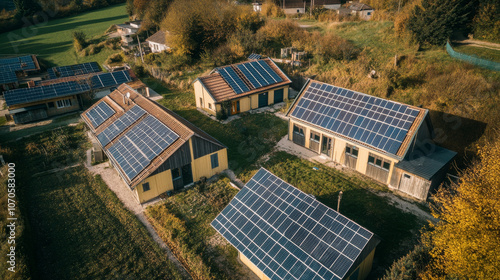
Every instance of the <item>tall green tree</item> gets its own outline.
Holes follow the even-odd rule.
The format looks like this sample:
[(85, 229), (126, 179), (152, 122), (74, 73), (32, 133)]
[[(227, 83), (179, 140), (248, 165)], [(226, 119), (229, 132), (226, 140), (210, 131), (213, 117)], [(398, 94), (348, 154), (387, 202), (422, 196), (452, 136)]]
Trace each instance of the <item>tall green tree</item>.
[(35, 0), (13, 0), (14, 3), (16, 8), (16, 16), (21, 17), (26, 16), (30, 16), (41, 10), (40, 6), (39, 5)]
[(480, 160), (477, 164), (462, 174), (460, 183), (449, 189), (442, 189), (435, 197), (435, 201), (438, 206), (433, 215), (441, 221), (436, 225), (432, 225), (433, 230), (424, 234), (424, 244), (430, 248), (431, 264), (422, 278), (427, 279), (498, 279), (500, 272), (500, 139), (495, 143), (488, 144), (479, 150)]
[(415, 39), (420, 43), (429, 43), (435, 45), (444, 45), (452, 35), (454, 31), (465, 31), (473, 16), (477, 5), (476, 0), (442, 0), (438, 1), (434, 0), (422, 0), (422, 4), (415, 7), (408, 23), (408, 28), (412, 33)]

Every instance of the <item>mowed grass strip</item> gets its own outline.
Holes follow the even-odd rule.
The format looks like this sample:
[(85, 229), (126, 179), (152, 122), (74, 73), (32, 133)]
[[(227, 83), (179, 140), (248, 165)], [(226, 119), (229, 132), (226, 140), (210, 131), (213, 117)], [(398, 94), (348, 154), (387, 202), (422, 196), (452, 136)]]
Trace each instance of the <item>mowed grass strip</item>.
[[(419, 231), (424, 224), (414, 215), (404, 212), (391, 204), (388, 200), (373, 193), (387, 191), (387, 188), (356, 175), (348, 175), (340, 171), (304, 160), (284, 152), (277, 152), (272, 154), (270, 159), (262, 165), (276, 175), (306, 193), (314, 195), (319, 201), (336, 210), (339, 190), (343, 192), (340, 208), (340, 213), (353, 220), (374, 233), (382, 239), (376, 250), (375, 258), (370, 279), (376, 279), (382, 276), (385, 270), (389, 268), (393, 261), (405, 255), (414, 245), (417, 241)], [(252, 170), (242, 175), (246, 183), (258, 170)], [(313, 167), (319, 167), (319, 170), (313, 170)]]
[(162, 238), (174, 251), (180, 260), (186, 263), (196, 279), (245, 279), (240, 270), (241, 265), (237, 260), (237, 251), (216, 232), (210, 225), (211, 221), (221, 212), (238, 191), (230, 186), (228, 178), (223, 178), (207, 186), (199, 185), (179, 193), (166, 199), (164, 203), (147, 208), (147, 216)]
[(98, 176), (95, 177), (82, 165), (54, 173), (32, 176), (37, 173), (67, 166), (82, 162), (88, 145), (83, 125), (73, 126), (32, 136), (3, 148), (7, 161), (16, 163), (17, 169), (16, 176), (18, 184), (18, 200), (25, 214), (27, 222), (25, 233), (29, 250), (31, 275), (35, 278), (46, 279), (181, 279), (180, 274), (167, 258), (165, 253), (154, 241), (146, 229), (132, 213), (126, 209), (116, 196)]
[(11, 55), (34, 54), (47, 61), (52, 65), (58, 65), (58, 66), (95, 61), (103, 63), (109, 55), (117, 51), (110, 50), (105, 48), (98, 54), (84, 57), (79, 56), (75, 51), (73, 47), (72, 36), (72, 32), (76, 30), (82, 31), (86, 34), (88, 39), (101, 36), (111, 25), (126, 22), (128, 18), (124, 4), (117, 5), (93, 11), (70, 17), (52, 20), (35, 25), (27, 28), (23, 28), (10, 32), (0, 34), (0, 54), (5, 55)]

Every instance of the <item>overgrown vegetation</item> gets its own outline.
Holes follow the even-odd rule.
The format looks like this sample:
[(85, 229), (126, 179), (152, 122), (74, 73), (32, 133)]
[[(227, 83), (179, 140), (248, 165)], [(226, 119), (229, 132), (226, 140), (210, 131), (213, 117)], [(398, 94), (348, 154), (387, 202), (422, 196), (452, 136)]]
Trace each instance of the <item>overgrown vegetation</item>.
[[(45, 132), (10, 144), (8, 149), (3, 148), (2, 153), (6, 161), (16, 163), (16, 199), (19, 204), (17, 210), (24, 219), (16, 242), (19, 242), (16, 253), (19, 257), (21, 278), (26, 279), (30, 276), (34, 278), (49, 279), (99, 279), (112, 277), (116, 278), (181, 279), (180, 274), (159, 247), (150, 236), (146, 229), (134, 215), (126, 209), (114, 194), (99, 177), (95, 177), (81, 165), (85, 156), (85, 150), (89, 148), (83, 124)], [(2, 251), (0, 269), (3, 274), (6, 270), (5, 256), (7, 252)], [(0, 212), (4, 218), (6, 207), (1, 207)], [(22, 268), (29, 263), (29, 271)]]
[(227, 178), (223, 178), (214, 183), (198, 185), (166, 199), (164, 203), (147, 208), (147, 216), (161, 237), (175, 253), (182, 262), (186, 264), (195, 279), (232, 279), (239, 278), (241, 266), (235, 259), (236, 251), (231, 245), (220, 238), (216, 232), (210, 225), (211, 221), (216, 217), (236, 194), (237, 190), (231, 187)]

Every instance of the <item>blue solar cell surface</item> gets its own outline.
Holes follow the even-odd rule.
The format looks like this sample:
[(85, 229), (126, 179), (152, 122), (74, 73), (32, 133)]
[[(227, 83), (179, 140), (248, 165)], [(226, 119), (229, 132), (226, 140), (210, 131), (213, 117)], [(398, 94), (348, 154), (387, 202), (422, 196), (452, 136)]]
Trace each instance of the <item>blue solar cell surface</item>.
[(86, 115), (89, 119), (94, 127), (95, 128), (96, 128), (106, 121), (110, 117), (115, 114), (115, 110), (112, 109), (106, 102), (102, 101), (86, 113)]
[(3, 72), (0, 72), (0, 84), (2, 84), (13, 83), (18, 81), (17, 77), (14, 71), (7, 71)]
[(410, 128), (420, 111), (410, 106), (376, 97), (321, 83), (312, 82), (300, 99), (292, 112), (291, 116), (361, 142), (392, 154), (397, 153)]
[(57, 78), (73, 76), (92, 73), (99, 72), (101, 71), (99, 66), (97, 62), (87, 62), (89, 63), (78, 64), (66, 66), (54, 67), (48, 70), (49, 75), (51, 79), (55, 79)]
[(249, 91), (249, 89), (242, 80), (230, 66), (224, 68), (220, 68), (218, 71), (221, 75), (223, 78), (235, 92), (237, 94), (238, 94)]
[(218, 216), (210, 224), (239, 251), (271, 279), (343, 279), (369, 240), (373, 237), (372, 233), (347, 218), (282, 180), (265, 169), (261, 168)]
[(0, 59), (0, 84), (11, 83), (15, 82), (18, 80), (15, 72), (23, 70), (35, 70), (36, 68), (35, 64), (31, 56), (24, 56), (20, 57)]
[[(11, 90), (4, 93), (5, 99), (8, 106), (25, 103), (43, 100), (51, 98), (83, 93), (90, 90), (89, 84), (84, 80), (76, 82), (77, 81), (64, 82), (50, 85), (28, 88)], [(104, 73), (93, 76), (91, 78), (92, 89), (97, 89), (114, 86), (126, 82), (133, 81), (127, 70), (108, 73)]]
[(261, 55), (259, 54), (252, 53), (248, 58), (249, 60), (253, 60), (260, 59), (261, 57)]
[(139, 106), (135, 105), (124, 114), (117, 119), (110, 125), (99, 134), (98, 133), (97, 137), (103, 147), (110, 143), (110, 142), (127, 128), (135, 122), (147, 112)]
[(138, 123), (131, 129), (118, 139), (116, 143), (111, 146), (108, 150), (116, 162), (121, 168), (130, 181), (136, 176), (157, 156), (175, 141), (179, 136), (169, 128), (153, 116), (149, 115)]

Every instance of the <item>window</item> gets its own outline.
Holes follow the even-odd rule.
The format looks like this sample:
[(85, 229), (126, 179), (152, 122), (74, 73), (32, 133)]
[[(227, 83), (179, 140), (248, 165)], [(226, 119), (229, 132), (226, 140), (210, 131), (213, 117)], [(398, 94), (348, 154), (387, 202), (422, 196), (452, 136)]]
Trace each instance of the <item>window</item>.
[(347, 144), (346, 147), (346, 154), (351, 155), (349, 156), (357, 157), (359, 152), (359, 149), (355, 146)]
[(208, 103), (208, 108), (211, 109), (212, 109), (212, 104), (210, 103)]
[(149, 183), (144, 183), (143, 185), (142, 183), (143, 192), (146, 192), (150, 190), (150, 186)]
[(370, 154), (368, 159), (368, 163), (371, 165), (375, 166), (388, 171), (390, 168), (391, 162), (380, 157)]
[(304, 136), (304, 133), (303, 128), (299, 127), (295, 125), (294, 124), (293, 131), (294, 133)]
[(179, 168), (176, 168), (171, 170), (172, 175), (172, 179), (175, 180), (181, 178), (181, 173)]
[(217, 168), (219, 166), (218, 159), (218, 154), (216, 153), (214, 154), (212, 154), (211, 157), (211, 163), (212, 169)]
[(407, 174), (404, 174), (404, 178), (409, 179), (411, 179), (411, 176)]
[(367, 12), (367, 15), (371, 15), (371, 12)]
[(203, 101), (201, 97), (199, 99), (200, 103), (200, 107), (203, 107)]
[(315, 132), (311, 132), (310, 135), (310, 140), (318, 143), (320, 142), (320, 136), (319, 134)]
[(71, 105), (71, 100), (69, 99), (65, 99), (63, 100), (58, 100), (57, 103), (57, 108), (59, 108), (70, 107)]

